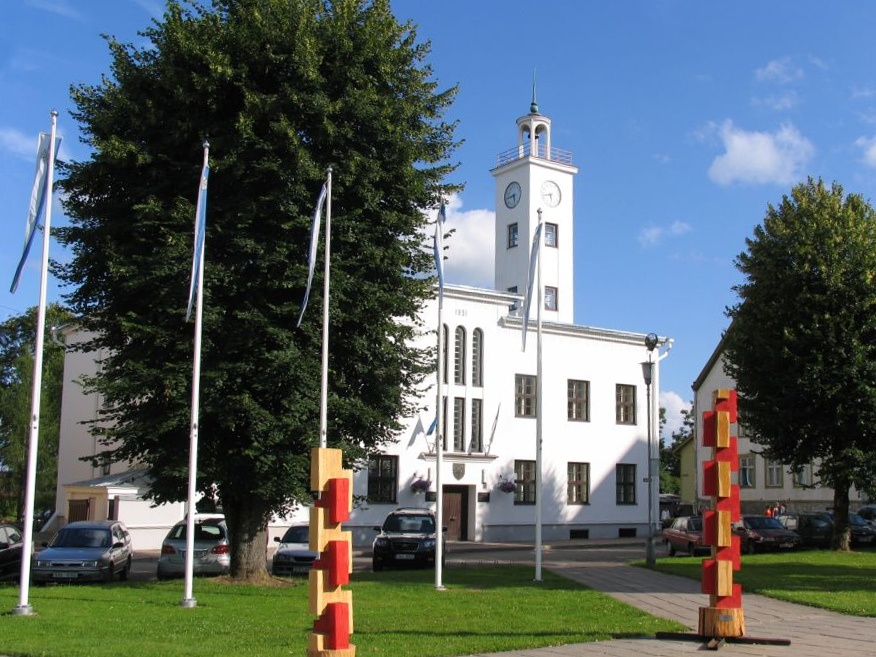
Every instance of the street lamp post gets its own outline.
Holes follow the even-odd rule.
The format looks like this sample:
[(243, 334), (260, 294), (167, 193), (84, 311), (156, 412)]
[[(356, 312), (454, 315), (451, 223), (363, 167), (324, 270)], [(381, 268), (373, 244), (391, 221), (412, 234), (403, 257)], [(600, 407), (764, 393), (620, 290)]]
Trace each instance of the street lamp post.
[(655, 566), (654, 525), (654, 482), (655, 470), (652, 456), (653, 452), (651, 387), (653, 376), (653, 365), (652, 354), (658, 343), (658, 336), (652, 333), (646, 336), (645, 345), (648, 351), (648, 360), (642, 363), (643, 376), (646, 386), (647, 441), (648, 469), (647, 481), (648, 487), (648, 528), (646, 538), (646, 564), (650, 567)]

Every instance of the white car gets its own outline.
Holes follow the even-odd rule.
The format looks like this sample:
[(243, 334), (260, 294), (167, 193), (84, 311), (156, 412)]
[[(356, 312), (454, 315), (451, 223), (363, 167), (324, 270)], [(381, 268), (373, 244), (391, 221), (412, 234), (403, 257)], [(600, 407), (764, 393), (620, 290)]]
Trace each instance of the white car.
[[(218, 575), (227, 574), (230, 570), (230, 548), (226, 523), (223, 516), (195, 517), (194, 553), (193, 558), (193, 575)], [(157, 578), (162, 579), (185, 576), (187, 537), (187, 521), (183, 520), (174, 525), (163, 542), (157, 568)]]
[(289, 526), (282, 538), (278, 537), (274, 539), (279, 545), (274, 555), (272, 563), (272, 574), (276, 576), (299, 575), (305, 575), (310, 571), (314, 561), (319, 557), (319, 553), (309, 549), (309, 528), (307, 524)]

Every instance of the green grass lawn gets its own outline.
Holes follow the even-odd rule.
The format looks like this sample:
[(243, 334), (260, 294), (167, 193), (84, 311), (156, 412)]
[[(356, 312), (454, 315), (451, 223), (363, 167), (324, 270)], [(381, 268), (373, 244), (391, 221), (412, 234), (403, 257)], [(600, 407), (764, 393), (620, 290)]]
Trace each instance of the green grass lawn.
[[(220, 580), (196, 579), (193, 588), (198, 607), (185, 610), (178, 605), (183, 595), (183, 581), (98, 585), (66, 585), (31, 588), (29, 600), (36, 614), (24, 617), (7, 613), (18, 604), (18, 587), (0, 585), (0, 654), (49, 657), (115, 657), (134, 654), (139, 657), (303, 655), (313, 619), (308, 613), (306, 579), (279, 586), (234, 585)], [(649, 615), (546, 571), (542, 583), (533, 583), (530, 567), (494, 567), (445, 570), (445, 591), (434, 589), (434, 571), (397, 571), (353, 574), (354, 634), (357, 656), (408, 655), (431, 657), (514, 650), (684, 630), (684, 626)]]
[[(745, 593), (755, 593), (787, 601), (859, 616), (876, 616), (876, 549), (867, 549), (846, 553), (823, 550), (812, 550), (770, 553), (743, 556), (741, 569), (733, 574), (734, 582), (743, 586), (743, 604)], [(667, 573), (701, 579), (701, 557), (665, 557), (657, 560), (657, 570)]]

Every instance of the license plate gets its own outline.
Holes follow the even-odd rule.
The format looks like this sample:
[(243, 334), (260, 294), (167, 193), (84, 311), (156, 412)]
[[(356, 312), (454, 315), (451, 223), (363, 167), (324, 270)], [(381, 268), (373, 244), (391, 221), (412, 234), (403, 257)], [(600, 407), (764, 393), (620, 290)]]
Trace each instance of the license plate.
[(793, 547), (793, 544), (791, 543), (781, 543), (779, 547), (784, 549), (788, 549)]
[(51, 577), (60, 579), (69, 578), (77, 578), (77, 573), (73, 572), (54, 572)]
[(295, 574), (304, 574), (309, 573), (310, 569), (310, 567), (302, 566), (294, 566), (292, 569), (292, 573)]
[(868, 536), (864, 536), (866, 537), (861, 537), (860, 540), (861, 543), (865, 543), (872, 542), (873, 538), (874, 537)]
[(413, 560), (416, 556), (412, 554), (398, 554), (394, 557), (399, 560)]

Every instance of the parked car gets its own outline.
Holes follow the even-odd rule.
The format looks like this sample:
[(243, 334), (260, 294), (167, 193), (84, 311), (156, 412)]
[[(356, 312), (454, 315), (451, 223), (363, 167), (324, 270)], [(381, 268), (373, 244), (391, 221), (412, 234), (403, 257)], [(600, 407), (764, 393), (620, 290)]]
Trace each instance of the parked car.
[(698, 552), (711, 552), (711, 547), (704, 542), (703, 527), (703, 520), (701, 516), (688, 516), (675, 518), (669, 527), (663, 530), (662, 535), (668, 546), (670, 556), (674, 556), (679, 551), (693, 555)]
[(0, 524), (0, 580), (19, 578), (21, 565), (22, 539), (21, 531), (15, 526), (8, 524)]
[(736, 523), (733, 530), (741, 539), (741, 551), (748, 554), (770, 550), (787, 549), (793, 549), (801, 546), (801, 537), (794, 532), (785, 528), (776, 518), (754, 515), (742, 517), (740, 522)]
[(304, 524), (290, 526), (282, 537), (275, 537), (275, 541), (279, 543), (277, 550), (273, 557), (271, 571), (273, 575), (278, 576), (307, 574), (311, 569), (314, 561), (319, 557), (319, 553), (309, 549), (309, 526)]
[(868, 505), (858, 509), (856, 513), (863, 518), (868, 521), (871, 525), (876, 524), (876, 505)]
[(825, 548), (830, 546), (833, 533), (833, 521), (823, 514), (785, 514), (776, 518), (785, 528), (795, 532), (801, 539), (802, 546)]
[[(856, 513), (849, 513), (848, 522), (850, 533), (850, 540), (851, 546), (855, 547), (868, 546), (876, 544), (876, 529), (863, 517)], [(833, 523), (833, 513), (824, 513), (823, 516), (830, 519)]]
[[(230, 547), (226, 523), (223, 516), (195, 517), (194, 534), (193, 575), (218, 575), (227, 574), (230, 570)], [(157, 566), (157, 576), (160, 579), (185, 576), (187, 540), (187, 519), (179, 522), (169, 531), (162, 544), (161, 551)]]
[(100, 521), (82, 521), (72, 522), (62, 527), (44, 549), (34, 555), (31, 570), (31, 579), (36, 583), (67, 581), (111, 581), (116, 577), (127, 581), (131, 566), (133, 553), (132, 540), (126, 527), (119, 521)]
[(389, 513), (382, 526), (373, 526), (374, 530), (379, 532), (373, 543), (373, 556), (372, 563), (374, 572), (393, 566), (434, 567), (436, 555), (436, 527), (435, 516), (431, 510), (420, 508), (399, 508)]

